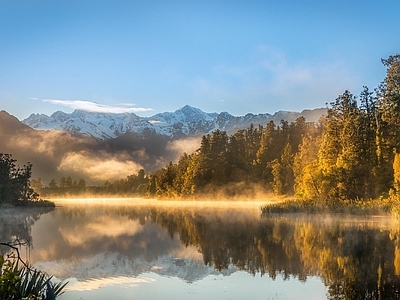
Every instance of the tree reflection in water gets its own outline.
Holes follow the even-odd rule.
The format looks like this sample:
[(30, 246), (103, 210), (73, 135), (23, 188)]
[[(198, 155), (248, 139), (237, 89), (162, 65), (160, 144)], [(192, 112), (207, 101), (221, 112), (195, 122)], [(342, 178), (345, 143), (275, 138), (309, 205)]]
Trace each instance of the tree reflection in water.
[(260, 273), (275, 278), (278, 273), (283, 275), (286, 279), (292, 276), (304, 281), (310, 276), (320, 276), (329, 288), (329, 299), (400, 299), (400, 242), (399, 237), (400, 229), (396, 226), (382, 227), (382, 222), (372, 223), (367, 220), (345, 220), (341, 217), (331, 218), (322, 217), (318, 220), (314, 217), (292, 219), (283, 217), (274, 217), (257, 219), (245, 217), (233, 212), (218, 213), (202, 211), (189, 213), (181, 210), (167, 211), (154, 208), (148, 212), (151, 221), (167, 229), (171, 236), (177, 233), (184, 245), (195, 245), (203, 255), (204, 263), (213, 266), (219, 270), (226, 268), (231, 264), (253, 274)]
[[(286, 279), (293, 277), (305, 282), (309, 276), (320, 276), (328, 287), (328, 299), (400, 299), (400, 227), (395, 223), (372, 222), (371, 218), (359, 220), (351, 218), (321, 216), (295, 217), (274, 216), (263, 218), (236, 209), (186, 208), (154, 206), (141, 206), (135, 207), (131, 205), (104, 206), (98, 211), (93, 211), (93, 207), (69, 206), (59, 210), (63, 219), (77, 226), (71, 229), (79, 233), (79, 226), (97, 214), (103, 214), (133, 221), (134, 224), (158, 226), (167, 232), (171, 240), (179, 239), (183, 245), (196, 247), (203, 257), (204, 263), (221, 271), (231, 265), (252, 274), (266, 275), (274, 278), (280, 274)], [(123, 235), (120, 239), (107, 236), (97, 237), (85, 242), (84, 246), (80, 244), (68, 245), (66, 239), (53, 246), (52, 255), (58, 255), (47, 259), (65, 259), (72, 253), (84, 254), (99, 248), (101, 243), (103, 250), (118, 251), (132, 260), (138, 255), (134, 247), (138, 242), (138, 236), (145, 233), (141, 232)], [(26, 212), (1, 214), (0, 219), (0, 240), (6, 242), (16, 238), (31, 242), (30, 228), (43, 212), (30, 209)], [(161, 238), (155, 234), (146, 238), (146, 240)], [(161, 251), (151, 253), (155, 256), (162, 255)], [(80, 251), (73, 251), (75, 246)]]
[[(5, 243), (11, 243), (15, 241), (19, 241), (23, 244), (32, 245), (31, 227), (40, 217), (43, 214), (50, 212), (55, 209), (51, 207), (34, 207), (24, 208), (18, 207), (20, 208), (2, 208), (0, 211), (0, 242)], [(10, 247), (0, 246), (0, 255), (10, 251)]]

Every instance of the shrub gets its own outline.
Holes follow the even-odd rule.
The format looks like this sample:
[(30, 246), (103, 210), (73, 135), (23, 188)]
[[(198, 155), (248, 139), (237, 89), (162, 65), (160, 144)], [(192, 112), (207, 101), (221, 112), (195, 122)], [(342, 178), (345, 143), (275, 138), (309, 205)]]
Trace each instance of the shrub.
[(5, 300), (15, 300), (19, 299), (34, 300), (55, 300), (59, 295), (63, 294), (63, 290), (67, 283), (62, 281), (55, 284), (51, 281), (53, 277), (48, 275), (44, 272), (27, 265), (26, 263), (22, 261), (19, 255), (18, 249), (11, 244), (6, 244), (2, 243), (0, 244), (5, 245), (17, 250), (17, 255), (14, 253), (4, 255), (0, 255), (0, 299)]

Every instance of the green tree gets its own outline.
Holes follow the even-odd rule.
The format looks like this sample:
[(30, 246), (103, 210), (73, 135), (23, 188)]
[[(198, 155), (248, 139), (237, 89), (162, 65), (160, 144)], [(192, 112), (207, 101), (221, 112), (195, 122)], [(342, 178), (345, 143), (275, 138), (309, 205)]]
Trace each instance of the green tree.
[(185, 189), (185, 183), (189, 175), (188, 172), (188, 168), (190, 161), (190, 156), (185, 153), (180, 157), (180, 158), (177, 164), (176, 169), (175, 177), (173, 180), (173, 185), (177, 195), (180, 195), (189, 194)]
[(28, 163), (22, 167), (16, 166), (16, 160), (12, 158), (12, 154), (6, 154), (0, 153), (0, 203), (13, 203), (17, 202), (21, 200), (34, 200), (38, 198), (38, 194), (34, 192), (30, 185), (30, 180), (32, 169), (32, 164)]
[(72, 178), (69, 176), (68, 176), (65, 181), (65, 187), (69, 187), (68, 188), (72, 187), (73, 183)]
[(215, 130), (211, 136), (210, 141), (210, 146), (211, 166), (210, 166), (212, 174), (212, 182), (216, 184), (222, 184), (226, 183), (229, 179), (229, 170), (228, 172), (229, 167), (227, 163), (228, 145), (228, 137), (225, 131)]
[(80, 179), (78, 183), (77, 184), (78, 187), (82, 188), (86, 187), (86, 183), (84, 179)]
[(245, 134), (244, 136), (244, 130), (240, 130), (234, 134), (230, 137), (228, 145), (227, 162), (229, 166), (229, 171), (231, 180), (238, 182), (243, 181), (247, 181), (250, 173), (251, 163), (247, 157)]
[(382, 59), (382, 62), (386, 68), (386, 77), (377, 90), (377, 101), (378, 111), (376, 121), (377, 119), (377, 143), (378, 163), (377, 170), (380, 187), (380, 191), (387, 191), (392, 187), (393, 181), (393, 169), (394, 153), (400, 151), (400, 66), (400, 54), (397, 54), (386, 59)]
[(59, 186), (60, 188), (64, 188), (66, 185), (66, 179), (63, 175), (60, 179), (60, 183)]
[(399, 193), (400, 191), (400, 154), (398, 153), (396, 153), (394, 159), (393, 167), (394, 175), (394, 188), (395, 188), (397, 193)]
[[(381, 84), (378, 90), (378, 99), (381, 112), (382, 121), (386, 123), (383, 129), (384, 130), (383, 135), (389, 149), (400, 149), (400, 136), (396, 133), (400, 132), (400, 54), (391, 56), (387, 59), (382, 59), (382, 62), (387, 69), (386, 76), (384, 80)], [(389, 154), (393, 156), (393, 152)]]
[(49, 186), (51, 188), (57, 188), (58, 186), (54, 178), (50, 181)]
[(294, 187), (296, 195), (305, 199), (320, 199), (321, 197), (322, 174), (318, 162), (318, 153), (320, 145), (320, 136), (315, 136), (309, 135), (304, 136), (302, 142), (299, 147), (299, 152), (295, 156), (293, 169), (295, 180), (295, 185)]
[(254, 176), (258, 179), (262, 179), (264, 183), (272, 182), (271, 167), (271, 162), (279, 157), (280, 152), (278, 149), (277, 137), (278, 131), (277, 133), (276, 127), (273, 121), (270, 121), (267, 125), (261, 136), (260, 145), (256, 154), (256, 158), (254, 162)]
[(349, 199), (366, 198), (369, 196), (366, 192), (366, 186), (370, 184), (369, 170), (370, 166), (366, 158), (366, 153), (364, 147), (365, 139), (364, 130), (365, 124), (363, 124), (364, 113), (357, 107), (356, 97), (352, 95), (349, 91), (346, 91), (337, 98), (335, 102), (331, 103), (332, 107), (329, 109), (319, 151), (319, 166), (324, 177), (324, 184), (322, 188), (326, 197), (332, 199)]
[(381, 162), (380, 164), (381, 157), (379, 156), (381, 144), (379, 137), (379, 132), (378, 127), (380, 126), (379, 115), (377, 104), (377, 99), (373, 92), (369, 91), (368, 87), (364, 86), (363, 90), (360, 95), (360, 109), (361, 113), (360, 130), (361, 137), (360, 140), (362, 152), (361, 161), (362, 159), (365, 175), (366, 184), (364, 185), (365, 195), (374, 198), (380, 195), (386, 188), (386, 183), (384, 183), (382, 173)]
[(293, 159), (294, 157), (289, 143), (287, 143), (281, 155), (280, 159), (276, 159), (271, 162), (271, 167), (272, 171), (273, 179), (272, 185), (274, 193), (278, 195), (288, 195), (293, 194), (294, 183), (293, 166)]

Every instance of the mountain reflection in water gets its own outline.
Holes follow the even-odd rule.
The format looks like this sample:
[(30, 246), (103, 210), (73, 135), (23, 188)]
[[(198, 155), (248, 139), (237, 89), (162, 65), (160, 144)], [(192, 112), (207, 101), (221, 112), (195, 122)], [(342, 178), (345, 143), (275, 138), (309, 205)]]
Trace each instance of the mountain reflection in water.
[[(272, 278), (282, 277), (289, 289), (294, 279), (306, 285), (312, 278), (319, 277), (327, 287), (325, 291), (327, 299), (400, 299), (400, 228), (395, 221), (385, 218), (369, 218), (334, 216), (274, 216), (262, 218), (256, 204), (253, 208), (237, 203), (224, 203), (215, 207), (207, 203), (180, 206), (178, 202), (166, 202), (142, 201), (133, 203), (118, 203), (114, 202), (77, 204), (66, 203), (47, 214), (35, 214), (32, 218), (20, 215), (24, 222), (14, 220), (12, 224), (24, 224), (10, 227), (4, 215), (0, 215), (2, 238), (18, 238), (31, 240), (30, 261), (60, 279), (74, 278), (69, 285), (72, 290), (88, 290), (98, 288), (108, 280), (123, 285), (154, 284), (154, 275), (180, 278), (189, 283), (193, 283), (211, 276), (230, 276), (242, 270), (250, 274)], [(265, 286), (265, 296), (273, 290), (273, 286)]]

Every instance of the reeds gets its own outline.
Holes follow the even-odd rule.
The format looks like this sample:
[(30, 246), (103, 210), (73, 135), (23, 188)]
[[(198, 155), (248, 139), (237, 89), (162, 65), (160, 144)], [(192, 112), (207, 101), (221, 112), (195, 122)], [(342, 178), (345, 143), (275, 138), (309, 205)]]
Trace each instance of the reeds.
[(278, 213), (278, 214), (285, 213), (307, 213), (311, 214), (316, 213), (335, 213), (359, 215), (388, 214), (393, 214), (393, 208), (395, 207), (395, 203), (390, 199), (362, 200), (324, 200), (326, 201), (316, 200), (293, 199), (291, 200), (287, 200), (279, 203), (267, 205), (261, 208), (263, 215)]

